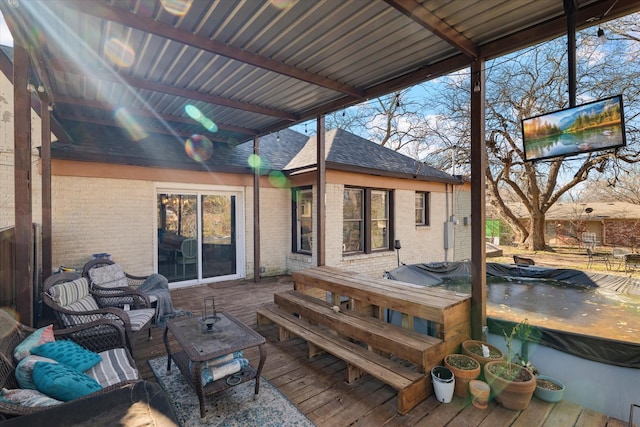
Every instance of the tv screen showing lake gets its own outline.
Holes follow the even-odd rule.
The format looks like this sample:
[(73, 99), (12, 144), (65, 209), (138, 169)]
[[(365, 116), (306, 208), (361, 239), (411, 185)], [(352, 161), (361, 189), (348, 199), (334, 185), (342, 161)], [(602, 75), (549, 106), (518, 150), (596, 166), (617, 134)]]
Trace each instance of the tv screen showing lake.
[(575, 107), (521, 120), (524, 154), (526, 162), (556, 157), (561, 157), (625, 146), (624, 115), (621, 95), (613, 97)]

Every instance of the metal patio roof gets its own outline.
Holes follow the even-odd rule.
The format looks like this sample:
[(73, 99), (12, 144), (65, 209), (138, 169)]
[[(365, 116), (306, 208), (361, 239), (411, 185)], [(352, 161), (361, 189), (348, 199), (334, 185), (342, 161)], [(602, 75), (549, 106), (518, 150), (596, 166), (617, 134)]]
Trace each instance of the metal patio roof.
[[(167, 133), (182, 139), (196, 133), (215, 141), (239, 143), (312, 118), (469, 66), (473, 59), (494, 57), (566, 33), (566, 20), (563, 0), (300, 0), (296, 1), (276, 0), (0, 0), (0, 7), (10, 26), (14, 39), (23, 39), (31, 62), (30, 79), (39, 97), (53, 108), (52, 118), (60, 129), (88, 124), (135, 129), (132, 139)], [(640, 2), (628, 0), (575, 0), (576, 26), (580, 28), (640, 10)], [(70, 138), (58, 130), (55, 135), (61, 140)]]

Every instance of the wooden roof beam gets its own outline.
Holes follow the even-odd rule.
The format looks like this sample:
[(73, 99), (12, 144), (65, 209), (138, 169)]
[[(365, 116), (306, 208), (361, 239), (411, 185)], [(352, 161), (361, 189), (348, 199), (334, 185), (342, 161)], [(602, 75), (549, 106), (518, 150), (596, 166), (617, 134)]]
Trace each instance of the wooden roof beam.
[(479, 55), (479, 50), (478, 46), (452, 27), (447, 24), (415, 0), (384, 0), (388, 4), (409, 17), (416, 22), (453, 46), (467, 56), (475, 60)]
[(92, 78), (109, 81), (120, 84), (125, 84), (131, 87), (166, 94), (178, 96), (192, 100), (198, 100), (203, 102), (268, 116), (277, 117), (290, 121), (296, 121), (300, 119), (297, 115), (285, 111), (277, 110), (243, 102), (233, 100), (193, 90), (179, 88), (165, 84), (152, 82), (142, 79), (112, 72), (93, 70), (91, 76), (89, 77), (74, 65), (63, 59), (55, 59), (50, 59), (50, 63), (58, 70), (74, 74), (78, 74), (79, 78)]
[(264, 69), (280, 74), (352, 96), (358, 98), (362, 96), (362, 90), (298, 68), (249, 52), (245, 50), (203, 37), (145, 17), (131, 13), (121, 8), (110, 6), (102, 2), (93, 0), (67, 0), (61, 4), (86, 14), (119, 23), (125, 26), (144, 32), (175, 41), (199, 49), (239, 61), (246, 64)]

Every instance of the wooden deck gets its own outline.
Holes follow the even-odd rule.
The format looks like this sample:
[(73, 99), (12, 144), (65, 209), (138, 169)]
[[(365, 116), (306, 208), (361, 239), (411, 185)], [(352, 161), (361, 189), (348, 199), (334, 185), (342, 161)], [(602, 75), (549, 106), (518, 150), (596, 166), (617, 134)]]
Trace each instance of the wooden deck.
[[(491, 401), (487, 410), (479, 410), (456, 396), (450, 404), (441, 404), (432, 396), (421, 403), (405, 416), (397, 414), (397, 393), (390, 387), (371, 377), (365, 377), (352, 384), (344, 383), (345, 364), (331, 355), (321, 355), (310, 361), (306, 358), (307, 350), (306, 343), (300, 339), (294, 339), (284, 342), (277, 342), (277, 329), (274, 325), (257, 329), (267, 339), (267, 359), (262, 375), (293, 402), (318, 426), (334, 427), (355, 425), (374, 426), (546, 426), (622, 427), (628, 424), (566, 401), (555, 404), (545, 403), (534, 397), (526, 410), (520, 412), (504, 409)], [(176, 307), (198, 314), (202, 311), (203, 297), (214, 296), (217, 308), (228, 312), (256, 330), (256, 308), (273, 301), (273, 293), (294, 289), (290, 276), (264, 279), (258, 284), (246, 281), (237, 281), (179, 289), (171, 292)], [(141, 342), (137, 349), (136, 360), (138, 368), (145, 379), (156, 381), (146, 360), (165, 355), (161, 331), (154, 328), (152, 341)], [(260, 358), (256, 349), (244, 353), (255, 365)]]

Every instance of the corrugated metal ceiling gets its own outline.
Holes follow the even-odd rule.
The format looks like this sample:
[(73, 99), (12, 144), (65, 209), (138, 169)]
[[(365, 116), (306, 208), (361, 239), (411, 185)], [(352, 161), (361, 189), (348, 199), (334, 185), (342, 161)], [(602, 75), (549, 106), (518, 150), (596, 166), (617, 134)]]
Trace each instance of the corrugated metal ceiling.
[[(327, 112), (468, 66), (475, 57), (495, 56), (562, 33), (566, 21), (562, 0), (394, 0), (240, 1), (222, 0), (11, 0), (15, 7), (3, 0), (0, 8), (15, 21), (14, 28), (28, 28), (26, 40), (32, 62), (38, 65), (33, 77), (47, 89), (43, 98), (54, 105), (54, 119), (122, 127), (135, 123), (149, 134), (168, 133), (181, 137), (201, 132), (213, 140), (241, 142)], [(586, 26), (589, 18), (601, 16), (611, 5), (611, 1), (577, 0), (576, 25)], [(217, 124), (218, 132), (208, 132), (184, 111), (188, 104), (194, 105)], [(638, 2), (620, 0), (609, 13), (609, 18), (639, 10)], [(544, 35), (531, 29), (546, 21)], [(176, 8), (190, 5), (184, 14), (170, 9), (171, 4)], [(116, 119), (115, 111), (126, 119)]]

